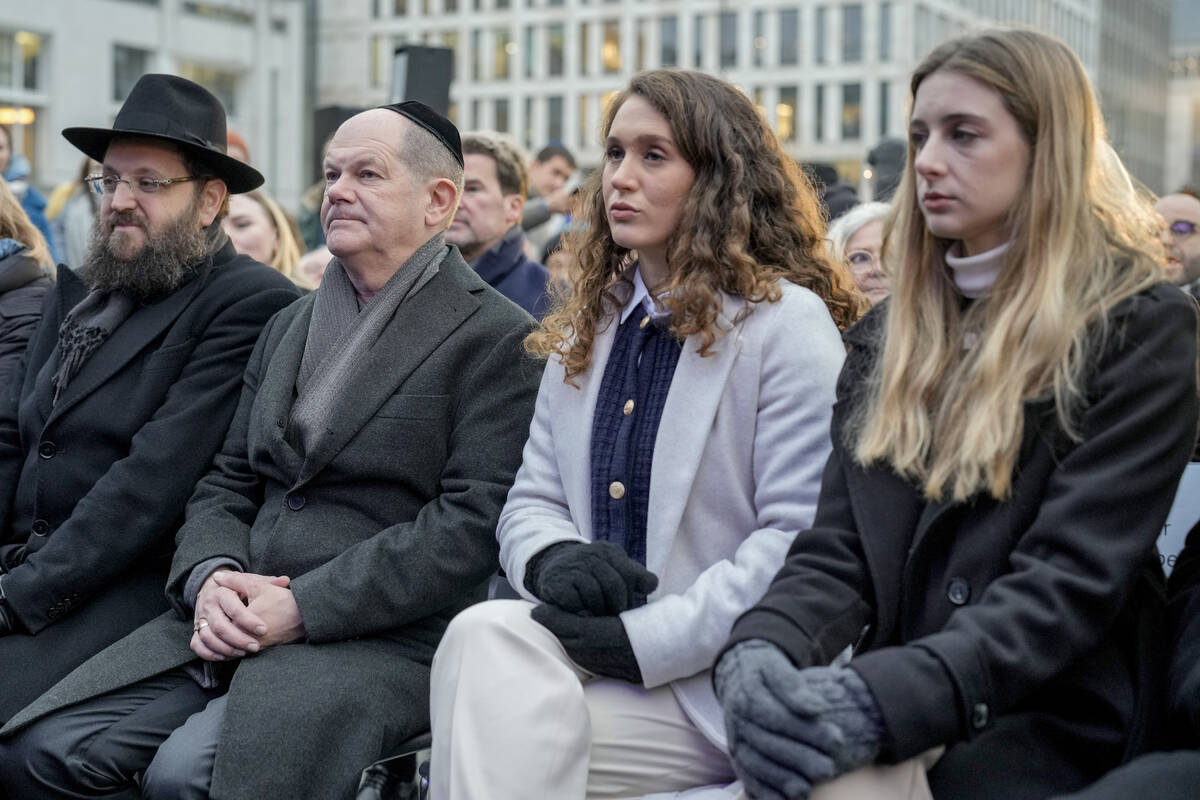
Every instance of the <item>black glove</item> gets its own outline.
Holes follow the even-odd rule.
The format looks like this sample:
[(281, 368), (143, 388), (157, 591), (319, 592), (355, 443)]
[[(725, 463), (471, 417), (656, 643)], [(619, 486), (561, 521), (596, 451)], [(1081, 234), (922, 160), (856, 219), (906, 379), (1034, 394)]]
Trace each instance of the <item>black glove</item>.
[(526, 571), (525, 584), (527, 589), (544, 602), (565, 611), (599, 617), (611, 616), (645, 604), (648, 595), (657, 587), (658, 577), (628, 556), (622, 548), (610, 542), (596, 541), (585, 544), (580, 542), (559, 542), (541, 551), (531, 559)]
[(874, 762), (881, 749), (885, 729), (878, 706), (868, 686), (853, 668), (825, 667), (796, 668), (779, 648), (761, 639), (741, 642), (722, 656), (714, 670), (714, 687), (724, 707), (729, 749), (737, 775), (742, 779), (749, 794), (759, 800), (804, 800), (817, 784)]
[(548, 629), (557, 637), (571, 659), (577, 664), (592, 673), (637, 684), (642, 684), (642, 675), (623, 624), (618, 616), (586, 617), (563, 611), (548, 605), (538, 605), (531, 611), (532, 619)]

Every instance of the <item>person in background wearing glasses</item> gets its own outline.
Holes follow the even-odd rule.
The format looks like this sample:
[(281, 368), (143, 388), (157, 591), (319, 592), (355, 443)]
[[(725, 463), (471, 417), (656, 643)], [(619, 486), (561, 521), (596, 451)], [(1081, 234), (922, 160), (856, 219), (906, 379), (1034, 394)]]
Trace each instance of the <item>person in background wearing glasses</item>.
[(1155, 210), (1164, 218), (1166, 225), (1161, 238), (1167, 251), (1166, 276), (1181, 289), (1200, 299), (1200, 235), (1196, 235), (1200, 225), (1200, 199), (1191, 194), (1182, 192), (1165, 195), (1155, 204)]
[(259, 333), (268, 318), (300, 295), (283, 275), (235, 251), (219, 224), (229, 193), (249, 191), (264, 182), (260, 173), (225, 155), (225, 113), (219, 101), (200, 86), (173, 76), (145, 75), (131, 91), (111, 130), (75, 127), (62, 131), (65, 138), (103, 166), (89, 181), (100, 197), (100, 211), (86, 258), (77, 271), (60, 266), (17, 380), (0, 398), (0, 722), (5, 721), (89, 657), (168, 608), (163, 589), (185, 502), (220, 446), (240, 395), (242, 373)]
[(847, 267), (857, 287), (867, 298), (872, 306), (887, 297), (890, 291), (890, 282), (883, 269), (881, 258), (885, 220), (890, 210), (890, 205), (880, 202), (868, 202), (856, 206), (832, 222), (829, 228), (827, 239), (831, 258)]

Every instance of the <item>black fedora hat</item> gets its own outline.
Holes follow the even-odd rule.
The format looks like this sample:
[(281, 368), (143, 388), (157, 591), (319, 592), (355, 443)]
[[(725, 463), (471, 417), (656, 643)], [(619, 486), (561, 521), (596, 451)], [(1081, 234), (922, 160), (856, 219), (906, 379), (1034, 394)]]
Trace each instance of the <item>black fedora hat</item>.
[(176, 144), (209, 168), (214, 175), (225, 182), (230, 193), (246, 192), (261, 186), (265, 179), (257, 170), (227, 155), (227, 132), (225, 111), (218, 98), (198, 84), (177, 76), (161, 74), (144, 74), (130, 91), (114, 121), (112, 129), (81, 127), (66, 128), (61, 133), (69, 142), (93, 159), (102, 161), (113, 138), (134, 136), (155, 138)]

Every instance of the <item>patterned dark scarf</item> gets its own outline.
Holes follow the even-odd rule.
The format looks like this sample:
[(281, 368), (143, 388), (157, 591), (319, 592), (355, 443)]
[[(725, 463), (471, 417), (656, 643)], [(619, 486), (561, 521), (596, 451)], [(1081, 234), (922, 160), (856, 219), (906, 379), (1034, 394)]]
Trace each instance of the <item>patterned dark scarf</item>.
[(135, 307), (135, 300), (125, 293), (93, 290), (69, 312), (60, 326), (58, 343), (59, 359), (58, 369), (52, 378), (53, 402), (56, 406), (71, 380), (94, 353), (133, 312)]

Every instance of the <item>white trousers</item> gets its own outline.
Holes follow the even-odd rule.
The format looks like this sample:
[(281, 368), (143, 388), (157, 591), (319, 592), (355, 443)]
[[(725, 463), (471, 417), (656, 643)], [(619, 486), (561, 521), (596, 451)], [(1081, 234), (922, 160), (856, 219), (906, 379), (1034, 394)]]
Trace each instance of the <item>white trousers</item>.
[[(433, 660), (431, 682), (432, 745), (430, 799), (440, 800), (614, 800), (730, 783), (735, 780), (727, 755), (711, 744), (692, 724), (667, 686), (650, 689), (593, 675), (571, 661), (555, 636), (530, 618), (531, 603), (521, 600), (494, 600), (467, 609), (452, 621)], [(924, 773), (941, 754), (941, 748), (896, 765), (866, 767), (815, 788), (810, 800), (933, 800)]]
[(712, 784), (728, 784), (734, 780), (729, 759), (694, 727), (667, 686), (650, 690), (620, 681), (595, 677), (571, 661), (554, 635), (529, 617), (534, 604), (521, 600), (493, 600), (467, 609), (452, 621), (435, 656), (431, 680), (432, 743), (430, 800), (615, 800)]

